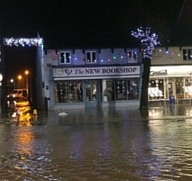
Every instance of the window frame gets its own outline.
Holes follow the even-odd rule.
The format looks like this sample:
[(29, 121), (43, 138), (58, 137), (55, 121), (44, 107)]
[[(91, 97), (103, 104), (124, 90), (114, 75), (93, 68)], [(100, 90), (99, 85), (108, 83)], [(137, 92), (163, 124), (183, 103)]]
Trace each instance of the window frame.
[(192, 59), (192, 49), (188, 48), (184, 48), (182, 51), (183, 55), (183, 61), (191, 61)]
[[(59, 54), (59, 64), (71, 64), (71, 60), (72, 60), (71, 56), (71, 52), (69, 51), (60, 51)], [(61, 54), (65, 54), (63, 56), (64, 58), (64, 62), (61, 62)], [(69, 57), (68, 55), (70, 61), (68, 63), (67, 60), (67, 55), (66, 54), (69, 53)]]
[[(91, 50), (93, 51), (86, 51), (85, 54), (85, 58), (86, 64), (96, 64), (97, 62), (97, 51)], [(88, 58), (87, 54), (90, 53), (90, 61), (88, 61), (88, 59), (87, 56)], [(95, 61), (93, 61), (93, 57), (94, 59), (93, 54), (94, 52), (95, 54)]]
[[(136, 63), (134, 62), (138, 62), (139, 57), (138, 56), (138, 51), (136, 50), (130, 49), (132, 50), (128, 49), (127, 52), (127, 57), (128, 63), (132, 62)], [(131, 53), (131, 57), (129, 57), (129, 53)], [(135, 52), (136, 52), (136, 53), (135, 54)]]

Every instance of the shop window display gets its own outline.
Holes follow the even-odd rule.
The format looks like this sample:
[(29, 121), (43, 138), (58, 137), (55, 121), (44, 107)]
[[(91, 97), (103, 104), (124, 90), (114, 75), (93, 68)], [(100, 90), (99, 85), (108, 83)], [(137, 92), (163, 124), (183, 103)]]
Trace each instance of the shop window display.
[(127, 100), (128, 94), (127, 96), (128, 93), (127, 84), (126, 80), (117, 80), (116, 83), (116, 100)]
[(129, 79), (128, 82), (128, 90), (127, 91), (128, 95), (128, 99), (131, 100), (135, 99), (139, 99), (139, 79)]
[(110, 79), (106, 80), (101, 81), (104, 83), (102, 83), (103, 99), (101, 100), (106, 101), (114, 101), (115, 99), (114, 83), (114, 81)]
[(83, 101), (83, 97), (82, 82), (80, 81), (56, 81), (55, 84), (55, 95), (56, 101), (57, 103), (72, 102), (81, 102)]
[(97, 101), (98, 99), (98, 95), (99, 97), (97, 87), (97, 84), (98, 86), (97, 81), (93, 80), (87, 80), (85, 81), (86, 83), (86, 101)]
[(184, 90), (185, 98), (192, 98), (192, 78), (190, 77), (186, 77), (185, 79), (185, 83)]
[(163, 94), (161, 90), (157, 87), (151, 87), (149, 88), (148, 89), (148, 93), (151, 99), (156, 98), (163, 98)]
[(175, 78), (175, 82), (176, 92), (176, 97), (177, 99), (184, 98), (184, 94), (183, 83), (183, 78)]
[(103, 101), (107, 101), (124, 100), (128, 100), (139, 99), (139, 79), (120, 79), (116, 80), (103, 80)]
[(150, 99), (157, 99), (162, 98), (164, 97), (163, 93), (164, 87), (163, 83), (163, 79), (152, 79), (154, 80), (150, 80), (149, 83), (148, 94)]

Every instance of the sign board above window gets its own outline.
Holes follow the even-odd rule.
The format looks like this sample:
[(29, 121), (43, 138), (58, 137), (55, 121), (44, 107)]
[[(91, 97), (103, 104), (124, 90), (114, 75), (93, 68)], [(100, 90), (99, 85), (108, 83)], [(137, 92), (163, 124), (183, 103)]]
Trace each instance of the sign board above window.
[(76, 68), (54, 68), (53, 71), (53, 76), (54, 78), (58, 77), (67, 78), (80, 78), (78, 77), (91, 78), (108, 77), (108, 78), (116, 76), (133, 76), (135, 75), (140, 76), (140, 66), (123, 66), (121, 67), (90, 67), (84, 68), (86, 67)]

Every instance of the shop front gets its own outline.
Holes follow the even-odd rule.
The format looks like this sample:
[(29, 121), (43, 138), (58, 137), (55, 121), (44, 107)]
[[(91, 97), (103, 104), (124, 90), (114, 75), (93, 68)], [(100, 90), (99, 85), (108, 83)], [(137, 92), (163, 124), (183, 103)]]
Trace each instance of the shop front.
[(122, 66), (120, 67), (92, 67), (70, 68), (53, 68), (54, 91), (54, 95), (55, 105), (60, 106), (70, 106), (93, 107), (108, 106), (113, 103), (116, 104), (119, 102), (130, 103), (135, 101), (139, 102), (140, 92), (140, 66)]
[(149, 84), (148, 92), (149, 100), (153, 100), (162, 99), (164, 100), (169, 99), (169, 96), (173, 96), (177, 99), (179, 100), (190, 99), (192, 98), (192, 66), (190, 65), (179, 65), (177, 66), (155, 66), (151, 67), (150, 77)]

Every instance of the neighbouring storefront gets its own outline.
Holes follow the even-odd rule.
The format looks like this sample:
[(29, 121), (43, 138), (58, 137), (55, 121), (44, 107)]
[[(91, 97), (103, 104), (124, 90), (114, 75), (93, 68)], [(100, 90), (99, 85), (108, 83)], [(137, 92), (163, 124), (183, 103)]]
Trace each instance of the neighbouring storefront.
[(112, 67), (93, 67), (57, 68), (53, 68), (54, 94), (54, 102), (56, 106), (63, 105), (61, 106), (68, 105), (81, 105), (85, 107), (98, 106), (102, 106), (110, 104), (108, 103), (127, 102), (131, 103), (135, 101), (139, 102), (141, 82), (140, 77), (140, 66), (120, 66), (116, 67), (114, 66)]
[(174, 65), (170, 66), (152, 66), (151, 68), (148, 93), (149, 99), (149, 100), (164, 99), (169, 99), (169, 95), (174, 95), (176, 99), (191, 99), (192, 97), (192, 65), (178, 65), (172, 66)]

